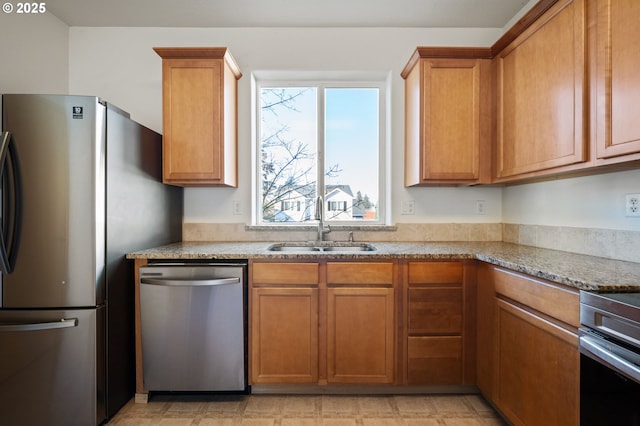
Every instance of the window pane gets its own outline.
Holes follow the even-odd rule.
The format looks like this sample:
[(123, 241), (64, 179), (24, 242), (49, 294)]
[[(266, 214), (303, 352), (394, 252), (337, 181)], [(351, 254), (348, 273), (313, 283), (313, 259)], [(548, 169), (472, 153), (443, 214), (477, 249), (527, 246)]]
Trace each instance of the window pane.
[(260, 170), (262, 222), (301, 222), (313, 219), (313, 210), (316, 194), (317, 168), (317, 88), (302, 87), (272, 88), (264, 87), (260, 91)]
[(379, 88), (330, 88), (325, 90), (325, 205), (327, 209), (326, 220), (378, 220), (377, 208), (379, 193)]

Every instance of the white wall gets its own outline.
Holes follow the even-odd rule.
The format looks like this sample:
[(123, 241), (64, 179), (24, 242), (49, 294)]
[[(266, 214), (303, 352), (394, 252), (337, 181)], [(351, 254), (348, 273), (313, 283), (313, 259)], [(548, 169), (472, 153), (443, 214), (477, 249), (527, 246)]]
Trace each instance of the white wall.
[[(501, 29), (479, 29), (297, 28), (268, 29), (254, 28), (181, 29), (177, 28), (103, 28), (71, 27), (70, 32), (70, 91), (79, 94), (97, 94), (130, 112), (133, 118), (160, 132), (161, 128), (161, 60), (151, 48), (155, 46), (228, 46), (245, 76), (239, 81), (239, 189), (204, 188), (188, 189), (185, 195), (185, 222), (251, 222), (251, 145), (250, 74), (257, 70), (289, 70), (384, 71), (392, 74), (391, 168), (392, 172), (392, 222), (501, 222), (501, 188), (403, 188), (403, 131), (404, 85), (400, 74), (417, 45), (448, 46), (490, 46), (501, 34)], [(401, 200), (415, 199), (416, 216), (399, 215)], [(487, 214), (475, 215), (475, 202), (478, 198), (486, 201)], [(241, 203), (242, 215), (233, 215), (233, 199)]]
[(502, 222), (535, 225), (564, 226), (621, 230), (640, 231), (640, 217), (625, 217), (625, 195), (629, 193), (640, 193), (640, 169), (621, 172), (508, 187), (503, 189), (503, 203)]
[[(66, 93), (99, 95), (130, 111), (135, 119), (161, 132), (161, 81), (160, 58), (150, 49), (154, 46), (223, 45), (229, 46), (245, 74), (240, 83), (240, 156), (240, 189), (189, 189), (185, 203), (186, 220), (190, 222), (248, 222), (250, 197), (250, 146), (249, 75), (254, 69), (370, 69), (390, 71), (393, 77), (392, 166), (393, 218), (393, 222), (498, 222), (634, 230), (640, 230), (640, 219), (624, 217), (624, 193), (640, 193), (640, 170), (501, 188), (403, 188), (402, 183), (403, 96), (400, 72), (416, 45), (466, 45), (489, 46), (501, 35), (496, 30), (418, 29), (193, 29), (89, 28), (70, 28), (50, 14), (21, 16), (2, 13), (0, 17), (0, 93)], [(414, 217), (399, 215), (400, 200), (415, 199), (417, 213)], [(487, 215), (477, 215), (473, 213), (478, 198), (487, 201)], [(240, 200), (244, 211), (243, 216), (232, 216), (231, 200)]]
[(0, 93), (39, 93), (64, 94), (68, 93), (68, 41), (68, 26), (49, 13), (41, 14), (30, 14), (0, 13)]

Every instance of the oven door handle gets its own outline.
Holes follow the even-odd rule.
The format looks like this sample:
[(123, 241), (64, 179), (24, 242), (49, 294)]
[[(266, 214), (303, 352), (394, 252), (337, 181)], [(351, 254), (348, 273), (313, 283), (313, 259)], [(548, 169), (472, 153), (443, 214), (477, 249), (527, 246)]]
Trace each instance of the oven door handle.
[[(580, 348), (582, 352), (587, 352), (615, 370), (640, 383), (640, 367), (632, 362), (619, 355), (607, 349), (599, 343), (600, 339), (595, 338), (591, 336), (584, 335), (580, 337)], [(605, 343), (609, 346), (618, 347), (610, 342)]]

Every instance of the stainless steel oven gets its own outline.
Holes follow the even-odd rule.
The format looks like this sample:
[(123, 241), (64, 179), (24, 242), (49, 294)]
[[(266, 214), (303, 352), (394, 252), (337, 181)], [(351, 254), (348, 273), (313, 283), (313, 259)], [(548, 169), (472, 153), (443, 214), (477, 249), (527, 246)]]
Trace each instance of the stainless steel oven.
[(591, 425), (640, 426), (640, 293), (594, 293), (582, 291), (580, 295), (580, 315), (582, 326), (580, 330), (580, 383), (581, 425)]

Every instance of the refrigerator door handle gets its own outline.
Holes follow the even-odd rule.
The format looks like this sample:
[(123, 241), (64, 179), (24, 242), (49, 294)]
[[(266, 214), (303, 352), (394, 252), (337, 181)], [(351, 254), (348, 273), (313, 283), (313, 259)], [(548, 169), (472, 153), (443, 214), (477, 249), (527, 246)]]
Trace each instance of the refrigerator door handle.
[(1, 197), (2, 203), (2, 222), (0, 225), (0, 271), (7, 274), (12, 272), (15, 267), (18, 247), (20, 239), (22, 215), (22, 191), (21, 176), (14, 139), (10, 132), (3, 132), (1, 136), (0, 145), (0, 187), (2, 191)]
[(232, 277), (234, 278), (206, 279), (195, 279), (191, 278), (187, 279), (167, 279), (147, 278), (143, 278), (140, 280), (141, 284), (165, 286), (214, 286), (236, 284), (240, 283), (240, 278)]
[(69, 328), (73, 327), (77, 327), (79, 322), (77, 318), (70, 318), (66, 319), (64, 318), (57, 321), (45, 322), (33, 323), (11, 324), (0, 325), (0, 332), (21, 331), (34, 331), (47, 330)]

